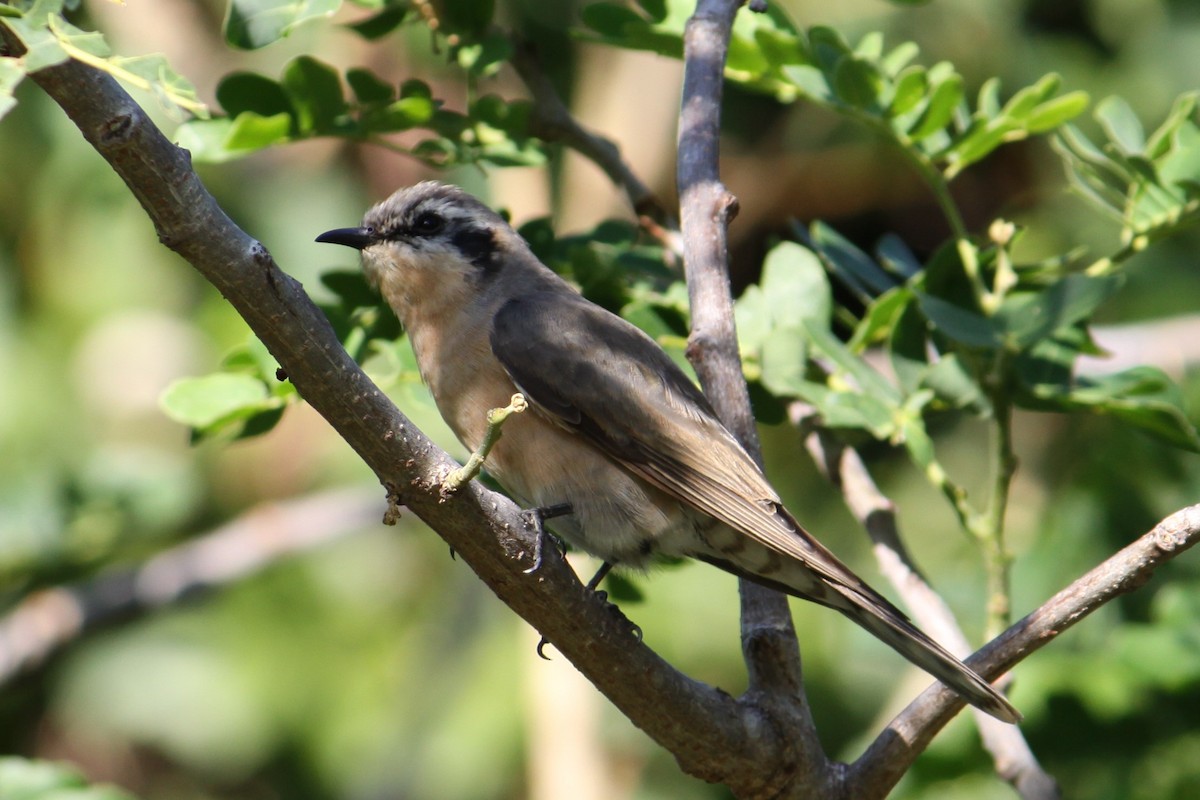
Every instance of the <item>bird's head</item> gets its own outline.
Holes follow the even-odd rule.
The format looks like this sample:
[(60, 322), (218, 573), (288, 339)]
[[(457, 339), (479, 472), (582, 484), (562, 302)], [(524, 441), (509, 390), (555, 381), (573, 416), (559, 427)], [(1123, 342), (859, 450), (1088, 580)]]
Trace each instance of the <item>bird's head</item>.
[(363, 268), (368, 281), (379, 288), (403, 320), (413, 305), (437, 306), (442, 302), (461, 306), (468, 293), (478, 293), (481, 285), (500, 271), (512, 249), (525, 247), (510, 226), (490, 208), (457, 187), (429, 181), (399, 190), (367, 212), (360, 227), (330, 230), (317, 237), (316, 241), (345, 245), (362, 251)]

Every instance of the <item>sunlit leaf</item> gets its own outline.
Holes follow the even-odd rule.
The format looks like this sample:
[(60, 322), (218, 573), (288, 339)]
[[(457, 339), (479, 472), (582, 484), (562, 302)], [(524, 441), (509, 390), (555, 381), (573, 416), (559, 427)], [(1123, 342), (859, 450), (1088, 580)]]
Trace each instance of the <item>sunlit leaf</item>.
[(341, 0), (230, 0), (224, 25), (225, 40), (233, 46), (245, 49), (254, 49), (266, 46), (288, 35), (295, 27), (313, 19), (331, 16), (341, 5)]
[(1096, 117), (1107, 133), (1111, 142), (1119, 148), (1122, 153), (1128, 155), (1141, 154), (1145, 148), (1144, 132), (1140, 122), (1128, 102), (1118, 96), (1110, 96), (1101, 101), (1097, 106), (1095, 113)]
[(13, 96), (14, 89), (24, 78), (25, 72), (20, 62), (16, 58), (0, 57), (0, 119), (15, 106), (17, 101)]
[(301, 134), (328, 133), (335, 132), (341, 119), (348, 110), (339, 76), (336, 70), (317, 59), (307, 56), (301, 56), (289, 62), (285, 69), (282, 84), (295, 112), (298, 129)]
[(263, 409), (269, 401), (267, 389), (262, 381), (250, 375), (230, 373), (216, 373), (201, 377), (180, 379), (164, 390), (161, 400), (162, 409), (171, 419), (198, 429), (206, 428), (217, 422), (238, 414), (249, 414)]

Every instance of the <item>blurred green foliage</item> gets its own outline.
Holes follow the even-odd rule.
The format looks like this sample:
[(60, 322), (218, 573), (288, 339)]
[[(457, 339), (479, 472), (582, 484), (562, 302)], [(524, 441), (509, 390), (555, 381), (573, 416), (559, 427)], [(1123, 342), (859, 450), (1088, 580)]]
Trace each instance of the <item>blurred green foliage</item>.
[[(790, 400), (801, 397), (866, 451), (899, 510), (914, 552), (973, 634), (984, 626), (981, 561), (962, 528), (962, 497), (988, 496), (987, 426), (1007, 407), (1018, 471), (1007, 516), (1014, 609), (1023, 614), (1167, 513), (1197, 498), (1194, 368), (1141, 365), (1096, 373), (1095, 325), (1195, 312), (1199, 142), (1194, 113), (1200, 16), (1186, 3), (944, 0), (913, 9), (862, 0), (831, 8), (793, 1), (739, 16), (730, 54), (726, 149), (765, 161), (832, 158), (846, 146), (868, 164), (875, 149), (919, 178), (925, 197), (865, 190), (860, 204), (803, 225), (777, 214), (736, 313), (759, 421), (779, 425)], [(308, 242), (321, 230), (351, 222), (388, 187), (371, 181), (383, 162), (328, 149), (330, 138), (455, 171), (449, 177), (479, 189), (479, 168), (543, 165), (563, 187), (561, 148), (532, 136), (528, 105), (508, 75), (509, 29), (563, 54), (545, 59), (558, 87), (580, 80), (601, 46), (680, 57), (688, 2), (568, 4), (553, 14), (535, 3), (443, 2), (435, 35), (420, 5), (391, 0), (199, 2), (170, 58), (115, 56), (93, 28), (113, 42), (157, 41), (166, 10), (25, 0), (0, 5), (1, 21), (32, 50), (0, 63), (0, 375), (0, 601), (10, 609), (37, 588), (82, 580), (112, 565), (129, 564), (270, 500), (372, 477), (303, 405), (224, 303), (159, 244), (136, 203), (24, 74), (74, 54), (126, 80), (146, 107), (198, 115), (176, 128), (224, 206), (310, 287), (350, 350), (415, 422), (457, 453), (418, 380), (407, 344), (353, 267)], [(164, 613), (89, 636), (0, 693), (4, 752), (71, 761), (146, 798), (531, 797), (531, 763), (557, 757), (536, 734), (537, 707), (546, 706), (569, 728), (567, 704), (548, 700), (530, 636), (434, 538), (406, 520), (399, 531), (371, 530)], [(1034, 751), (1071, 797), (1189, 798), (1200, 788), (1190, 753), (1200, 712), (1198, 570), (1185, 555), (1140, 592), (1112, 604), (1018, 668), (1014, 695)], [(682, 364), (687, 300), (669, 258), (631, 223), (601, 220), (571, 235), (541, 218), (520, 225), (539, 257), (656, 337)], [(852, 759), (873, 734), (881, 706), (896, 705), (924, 681), (897, 686), (900, 664), (865, 634), (810, 606), (797, 606), (810, 699), (830, 752)], [(635, 579), (645, 601), (629, 610), (653, 647), (690, 674), (736, 693), (742, 686), (734, 579), (698, 564)], [(803, 521), (869, 576), (862, 536), (798, 451), (794, 430), (763, 428), (769, 474)], [(627, 797), (726, 796), (679, 774), (672, 760), (602, 704), (593, 742)], [(963, 719), (942, 734), (897, 790), (898, 798), (1006, 797)], [(73, 771), (20, 760), (0, 764), (0, 784), (92, 795)], [(910, 244), (901, 204), (945, 245)], [(820, 199), (826, 188), (797, 182), (790, 193)], [(1062, 192), (1068, 180), (1100, 214)], [(638, 137), (672, 139), (673, 131), (641, 128)], [(166, 64), (184, 64), (196, 91)], [(217, 113), (200, 119), (199, 96)]]

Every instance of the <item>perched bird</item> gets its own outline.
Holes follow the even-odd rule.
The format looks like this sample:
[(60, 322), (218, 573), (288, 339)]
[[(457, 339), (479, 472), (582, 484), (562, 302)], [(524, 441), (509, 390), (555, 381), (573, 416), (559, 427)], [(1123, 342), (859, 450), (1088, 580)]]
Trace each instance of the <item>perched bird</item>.
[(466, 448), (477, 449), (486, 433), (488, 409), (506, 405), (517, 390), (525, 395), (533, 411), (508, 418), (502, 437), (488, 456), (487, 469), (519, 502), (536, 508), (569, 504), (570, 512), (550, 525), (566, 541), (614, 565), (644, 566), (655, 554), (696, 558), (753, 581), (840, 611), (985, 712), (1007, 722), (1020, 721), (1020, 713), (992, 686), (914, 626), (899, 610), (867, 585), (795, 521), (752, 458), (717, 417), (704, 395), (650, 337), (628, 322), (583, 298), (572, 286), (538, 261), (522, 238), (495, 212), (459, 188), (427, 181), (401, 190), (368, 211), (360, 227), (330, 230), (316, 239), (360, 249), (366, 278), (378, 287), (407, 330), (421, 374), (445, 420)]

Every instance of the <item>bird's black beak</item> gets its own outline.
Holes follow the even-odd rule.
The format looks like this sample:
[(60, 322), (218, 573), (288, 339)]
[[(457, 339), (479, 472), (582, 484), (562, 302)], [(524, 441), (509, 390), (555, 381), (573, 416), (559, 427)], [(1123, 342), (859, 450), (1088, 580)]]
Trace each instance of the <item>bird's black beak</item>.
[(316, 237), (316, 242), (338, 244), (362, 250), (377, 240), (370, 228), (341, 228), (325, 232)]

